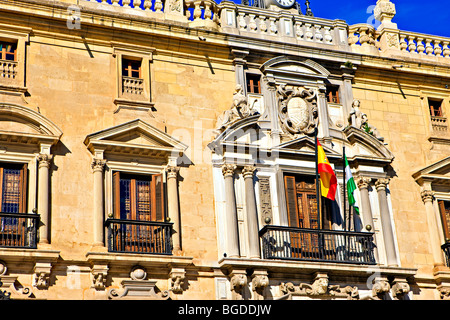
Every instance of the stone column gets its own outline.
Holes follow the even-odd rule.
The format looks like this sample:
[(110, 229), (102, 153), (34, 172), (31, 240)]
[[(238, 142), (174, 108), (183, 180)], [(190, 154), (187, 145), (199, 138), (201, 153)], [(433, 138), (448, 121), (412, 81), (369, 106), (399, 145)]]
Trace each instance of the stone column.
[[(358, 187), (360, 191), (361, 201), (361, 208), (363, 220), (365, 224), (364, 228), (368, 232), (374, 232), (374, 225), (369, 194), (368, 188), (370, 183), (372, 179), (369, 177), (359, 177), (356, 182)], [(377, 247), (374, 248), (374, 253), (377, 263), (379, 260)], [(376, 245), (376, 238), (374, 235), (374, 242)]]
[(225, 164), (222, 168), (222, 172), (224, 176), (225, 183), (226, 217), (226, 253), (228, 257), (239, 257), (239, 244), (238, 231), (237, 214), (235, 193), (234, 184), (234, 180), (233, 176), (236, 169), (236, 165), (229, 164)]
[(93, 171), (94, 179), (93, 193), (94, 197), (94, 218), (93, 222), (94, 242), (94, 246), (104, 246), (104, 215), (103, 211), (104, 207), (103, 193), (103, 173), (106, 162), (106, 160), (94, 158), (91, 164), (91, 167)]
[(389, 179), (378, 179), (375, 183), (376, 191), (377, 189), (381, 219), (386, 252), (387, 262), (387, 266), (397, 266), (397, 260), (395, 248), (394, 243), (394, 237), (392, 225), (390, 217), (388, 204), (386, 192), (386, 188), (389, 182)]
[(422, 201), (424, 202), (427, 218), (428, 232), (430, 236), (432, 255), (433, 253), (434, 265), (437, 266), (443, 266), (444, 264), (442, 252), (440, 245), (439, 232), (436, 220), (433, 206), (434, 194), (433, 190), (423, 190), (421, 193)]
[(38, 154), (37, 159), (39, 164), (38, 167), (38, 213), (40, 217), (42, 225), (40, 226), (39, 241), (40, 243), (49, 244), (49, 179), (49, 170), (51, 162), (53, 156), (48, 154)]
[(249, 258), (260, 258), (259, 235), (258, 220), (258, 216), (256, 204), (255, 189), (254, 191), (253, 179), (254, 173), (256, 169), (254, 166), (245, 166), (242, 171), (245, 183), (246, 208), (247, 216), (248, 235), (249, 247)]
[(372, 179), (368, 177), (359, 177), (356, 182), (360, 192), (361, 200), (361, 208), (363, 219), (366, 225), (365, 224), (365, 229), (370, 232), (373, 231), (373, 216), (372, 214), (370, 201), (368, 188), (370, 183)]
[(179, 216), (178, 193), (177, 177), (178, 177), (179, 168), (174, 166), (168, 166), (167, 169), (167, 193), (168, 215), (170, 220), (173, 224), (172, 239), (173, 248), (173, 252), (175, 253), (181, 250), (181, 236), (180, 231), (181, 229)]

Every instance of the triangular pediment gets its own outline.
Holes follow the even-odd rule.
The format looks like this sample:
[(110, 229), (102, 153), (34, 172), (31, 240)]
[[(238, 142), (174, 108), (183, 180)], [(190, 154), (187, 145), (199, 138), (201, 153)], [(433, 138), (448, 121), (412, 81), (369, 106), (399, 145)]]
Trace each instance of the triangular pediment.
[(434, 183), (450, 185), (450, 156), (449, 156), (430, 165), (418, 171), (413, 174), (413, 178), (420, 184), (426, 181), (434, 182)]
[[(278, 150), (289, 151), (315, 152), (315, 143), (313, 139), (307, 136), (303, 136), (296, 139), (282, 143), (276, 147)], [(323, 144), (321, 144), (323, 149), (324, 149), (325, 153), (330, 154), (334, 154), (338, 155), (338, 153), (334, 150), (328, 147)]]
[(122, 153), (137, 153), (158, 156), (162, 156), (174, 152), (183, 152), (187, 149), (186, 145), (162, 131), (139, 119), (138, 119), (119, 125), (88, 135), (84, 142), (91, 152), (95, 153), (95, 149), (109, 152)]

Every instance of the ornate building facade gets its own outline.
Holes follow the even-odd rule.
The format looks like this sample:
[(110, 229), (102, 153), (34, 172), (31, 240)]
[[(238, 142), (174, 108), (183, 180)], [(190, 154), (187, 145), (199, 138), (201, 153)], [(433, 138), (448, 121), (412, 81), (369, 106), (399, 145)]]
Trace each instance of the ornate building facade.
[[(101, 0), (0, 0), (0, 187), (0, 297), (11, 299), (87, 300), (146, 299), (279, 300), (283, 299), (422, 300), (450, 299), (450, 136), (447, 117), (450, 112), (450, 39), (400, 30), (393, 21), (397, 10), (390, 0), (378, 0), (374, 11), (379, 27), (366, 24), (348, 25), (345, 21), (315, 18), (308, 3), (305, 9), (294, 1), (267, 0), (240, 4), (207, 0)], [(317, 198), (315, 176), (315, 131), (338, 179), (336, 202)], [(358, 189), (354, 192), (361, 213), (348, 205), (344, 184), (344, 149)]]

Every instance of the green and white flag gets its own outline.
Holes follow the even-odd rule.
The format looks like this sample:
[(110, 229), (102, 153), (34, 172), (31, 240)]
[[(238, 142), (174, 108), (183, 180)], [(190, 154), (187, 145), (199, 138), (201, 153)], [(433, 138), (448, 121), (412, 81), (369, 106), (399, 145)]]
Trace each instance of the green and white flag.
[(359, 216), (359, 207), (354, 196), (354, 192), (357, 188), (350, 169), (349, 163), (348, 163), (346, 155), (344, 153), (345, 170), (346, 182), (345, 180), (347, 190), (348, 198), (349, 205), (354, 207), (355, 211)]

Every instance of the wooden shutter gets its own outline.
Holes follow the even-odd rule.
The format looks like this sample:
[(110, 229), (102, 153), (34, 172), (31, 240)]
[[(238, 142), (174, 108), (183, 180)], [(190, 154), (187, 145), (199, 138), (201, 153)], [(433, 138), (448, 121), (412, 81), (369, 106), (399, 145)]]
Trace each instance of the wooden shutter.
[(161, 174), (157, 174), (152, 176), (152, 199), (154, 199), (153, 204), (153, 209), (154, 215), (153, 213), (152, 218), (156, 221), (164, 221), (164, 189), (163, 178)]
[(450, 203), (445, 201), (439, 200), (438, 202), (442, 220), (444, 232), (444, 235), (446, 240), (450, 240)]
[(114, 172), (113, 175), (113, 208), (114, 218), (116, 219), (120, 219), (120, 172)]
[(298, 216), (297, 195), (296, 188), (295, 177), (291, 176), (285, 176), (285, 188), (287, 207), (289, 226), (292, 227), (299, 227), (298, 222)]
[(27, 205), (26, 207), (27, 201), (27, 177), (28, 171), (27, 164), (24, 164), (21, 171), (20, 178), (20, 200), (19, 209), (20, 213), (25, 213), (27, 210)]

